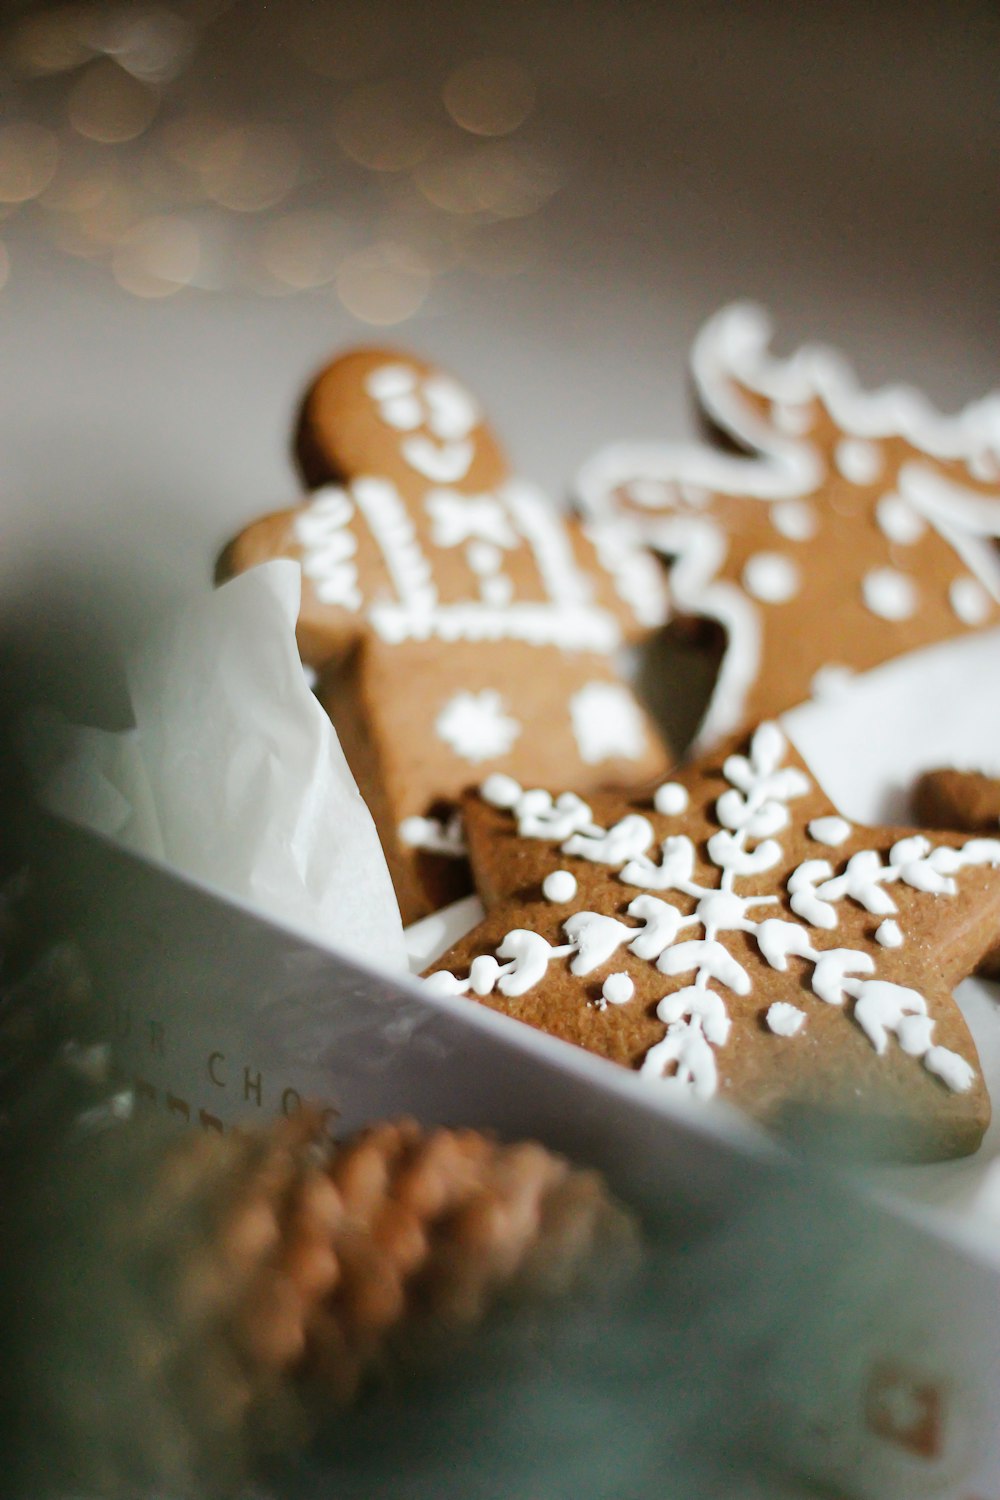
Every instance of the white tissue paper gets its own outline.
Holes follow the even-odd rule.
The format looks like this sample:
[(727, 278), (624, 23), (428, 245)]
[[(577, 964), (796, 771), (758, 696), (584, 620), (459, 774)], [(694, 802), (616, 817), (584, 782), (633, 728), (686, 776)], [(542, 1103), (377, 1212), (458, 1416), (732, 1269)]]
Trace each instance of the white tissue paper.
[(247, 572), (220, 588), (187, 600), (142, 642), (126, 665), (136, 727), (122, 735), (62, 724), (55, 733), (33, 733), (34, 757), (43, 774), (43, 800), (51, 810), (94, 829), (231, 897), (334, 949), (404, 972), (408, 967), (398, 906), (376, 830), (351, 774), (332, 725), (307, 685), (295, 642), (301, 579), (298, 563), (277, 559)]

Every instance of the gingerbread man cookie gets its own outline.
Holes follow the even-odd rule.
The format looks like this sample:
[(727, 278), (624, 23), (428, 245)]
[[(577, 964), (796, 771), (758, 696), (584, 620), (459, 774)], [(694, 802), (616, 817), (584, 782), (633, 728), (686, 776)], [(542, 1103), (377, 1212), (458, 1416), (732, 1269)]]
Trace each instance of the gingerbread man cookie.
[(501, 770), (528, 782), (559, 780), (585, 791), (604, 785), (638, 786), (665, 769), (666, 749), (615, 664), (619, 647), (658, 626), (667, 612), (661, 567), (621, 526), (585, 525), (561, 515), (538, 489), (511, 475), (502, 451), (475, 398), (451, 376), (420, 360), (385, 350), (356, 350), (339, 358), (319, 375), (304, 398), (296, 440), (300, 466), (315, 491), (304, 504), (254, 523), (229, 545), (218, 566), (222, 578), (279, 555), (299, 559), (304, 575), (299, 637), (303, 660), (320, 672), (319, 696), (335, 723), (351, 767), (377, 822), (406, 921), (469, 889), (455, 799), (487, 770)]
[(835, 686), (849, 672), (867, 669), (897, 654), (1000, 620), (1000, 564), (991, 539), (1000, 536), (1000, 396), (970, 406), (953, 416), (941, 416), (916, 391), (896, 387), (864, 392), (843, 360), (830, 350), (806, 346), (785, 361), (768, 353), (769, 322), (760, 309), (740, 303), (724, 309), (706, 324), (693, 347), (693, 373), (701, 405), (716, 426), (754, 456), (738, 456), (696, 445), (618, 444), (595, 455), (579, 476), (578, 493), (585, 515), (629, 518), (670, 562), (671, 599), (678, 612), (717, 622), (726, 634), (723, 662), (699, 738), (702, 744)]
[(791, 1104), (849, 1115), (868, 1126), (880, 1150), (913, 1157), (938, 1158), (976, 1150), (991, 1111), (974, 1043), (951, 991), (984, 958), (1000, 917), (1000, 839), (854, 826), (837, 813), (775, 724), (766, 722), (752, 736), (706, 755), (642, 801), (525, 791), (508, 776), (490, 776), (468, 801), (466, 822), (474, 873), (488, 912), (484, 921), (438, 961), (426, 982), (442, 995), (473, 999), (642, 1073), (654, 1087), (706, 1099), (718, 1095), (766, 1122), (777, 1122)]

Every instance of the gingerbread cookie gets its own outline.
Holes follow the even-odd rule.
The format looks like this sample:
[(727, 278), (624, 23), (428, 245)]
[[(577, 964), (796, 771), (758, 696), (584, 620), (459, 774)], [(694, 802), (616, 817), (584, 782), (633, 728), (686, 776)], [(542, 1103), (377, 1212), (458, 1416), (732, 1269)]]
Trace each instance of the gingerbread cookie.
[(929, 827), (991, 832), (1000, 828), (1000, 777), (973, 770), (940, 769), (925, 773), (916, 783), (913, 800), (916, 816)]
[(278, 555), (300, 559), (304, 578), (299, 637), (303, 660), (322, 674), (318, 694), (334, 721), (356, 779), (375, 816), (406, 921), (421, 915), (470, 888), (454, 803), (487, 770), (501, 770), (528, 782), (560, 780), (585, 792), (602, 785), (636, 786), (664, 771), (667, 753), (650, 720), (618, 673), (615, 657), (623, 643), (638, 639), (662, 621), (667, 610), (661, 568), (631, 537), (629, 525), (586, 525), (561, 515), (538, 489), (513, 476), (475, 398), (457, 381), (429, 364), (397, 352), (359, 349), (341, 357), (320, 374), (306, 395), (299, 421), (296, 451), (308, 482), (320, 486), (305, 504), (254, 523), (229, 545), (218, 566), (223, 578)]
[[(925, 827), (937, 829), (949, 829), (1000, 835), (1000, 777), (983, 771), (942, 769), (925, 773), (915, 784), (913, 799), (915, 815)], [(982, 967), (982, 974), (991, 979), (1000, 979), (1000, 921), (994, 933), (993, 951)]]
[(754, 456), (740, 456), (694, 445), (615, 445), (594, 456), (579, 476), (578, 493), (585, 515), (629, 518), (670, 562), (671, 600), (678, 611), (721, 625), (726, 639), (723, 661), (699, 738), (705, 744), (745, 723), (754, 723), (900, 653), (1000, 621), (1000, 563), (990, 539), (1000, 536), (1000, 398), (995, 397), (950, 416), (939, 415), (917, 392), (899, 387), (863, 392), (846, 363), (832, 351), (806, 346), (785, 361), (768, 353), (769, 322), (759, 308), (741, 304), (722, 309), (702, 330), (693, 349), (693, 373), (701, 405), (714, 424)]
[(486, 920), (438, 961), (426, 982), (442, 995), (473, 999), (642, 1073), (655, 1087), (704, 1099), (717, 1095), (766, 1122), (777, 1122), (792, 1104), (851, 1115), (890, 1153), (932, 1159), (976, 1150), (991, 1112), (975, 1046), (951, 991), (983, 958), (1000, 918), (1000, 838), (930, 837), (912, 830), (856, 827), (838, 814), (776, 726), (769, 723), (681, 771), (646, 801), (525, 791), (509, 777), (491, 776), (467, 803), (466, 822), (474, 872), (487, 909)]

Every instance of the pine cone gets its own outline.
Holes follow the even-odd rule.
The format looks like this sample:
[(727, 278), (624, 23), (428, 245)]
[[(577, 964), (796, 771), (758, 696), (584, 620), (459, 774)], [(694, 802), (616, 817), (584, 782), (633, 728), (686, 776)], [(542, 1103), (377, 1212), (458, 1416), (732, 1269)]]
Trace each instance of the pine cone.
[(609, 1199), (598, 1175), (578, 1170), (535, 1143), (506, 1146), (475, 1130), (423, 1130), (412, 1120), (374, 1126), (340, 1148), (330, 1165), (330, 1173), (344, 1209), (334, 1241), (341, 1279), (311, 1320), (304, 1372), (320, 1400), (350, 1401), (367, 1372), (450, 1346), (457, 1334), (481, 1321), (495, 1301), (567, 1292), (594, 1268), (623, 1268), (633, 1261), (638, 1242), (632, 1220)]
[(352, 1398), (365, 1374), (442, 1347), (442, 1334), (472, 1327), (499, 1298), (566, 1291), (604, 1246), (619, 1252), (636, 1244), (630, 1219), (609, 1200), (595, 1175), (575, 1170), (537, 1145), (503, 1146), (476, 1131), (423, 1131), (412, 1121), (376, 1126), (331, 1154), (320, 1152), (316, 1122), (307, 1113), (264, 1132), (190, 1135), (165, 1143), (140, 1125), (78, 1139), (74, 1152), (42, 1181), (22, 1222), (29, 1275), (20, 1277), (19, 1296), (30, 1308), (27, 1376), (20, 1387), (21, 1427), (34, 1438), (24, 1489), (59, 1483), (123, 1495), (156, 1486), (179, 1494), (230, 1491), (267, 1456), (308, 1435), (307, 1420)]

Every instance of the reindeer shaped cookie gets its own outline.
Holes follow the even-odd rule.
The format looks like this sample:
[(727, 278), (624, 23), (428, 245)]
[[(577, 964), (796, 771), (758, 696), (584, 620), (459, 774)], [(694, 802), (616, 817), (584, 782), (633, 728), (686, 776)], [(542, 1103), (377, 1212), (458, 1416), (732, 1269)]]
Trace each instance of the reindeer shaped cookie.
[(513, 476), (475, 398), (453, 378), (421, 360), (382, 350), (355, 350), (336, 360), (312, 383), (301, 410), (297, 438), (299, 464), (314, 491), (306, 503), (253, 524), (230, 544), (219, 563), (222, 578), (278, 555), (300, 559), (304, 580), (298, 635), (303, 661), (319, 672), (319, 696), (337, 727), (347, 758), (378, 825), (405, 919), (413, 919), (469, 888), (455, 803), (462, 790), (488, 772), (505, 772), (530, 785), (555, 780), (584, 792), (603, 785), (637, 786), (660, 774), (667, 760), (664, 744), (615, 666), (619, 647), (653, 629), (666, 615), (661, 569), (633, 540), (628, 525), (586, 525), (562, 516), (539, 490)]
[(768, 354), (768, 318), (756, 307), (740, 304), (723, 309), (704, 327), (695, 344), (692, 369), (700, 401), (714, 424), (754, 456), (731, 455), (698, 445), (618, 444), (598, 453), (577, 480), (582, 510), (593, 519), (629, 519), (652, 547), (671, 559), (670, 584), (674, 609), (722, 625), (727, 640), (718, 682), (698, 738), (705, 744), (744, 722), (756, 722), (897, 654), (1000, 621), (1000, 563), (992, 540), (1000, 535), (1000, 395), (969, 406), (954, 416), (942, 416), (914, 390), (899, 387), (863, 392), (845, 362), (830, 350), (806, 346), (785, 361)]

